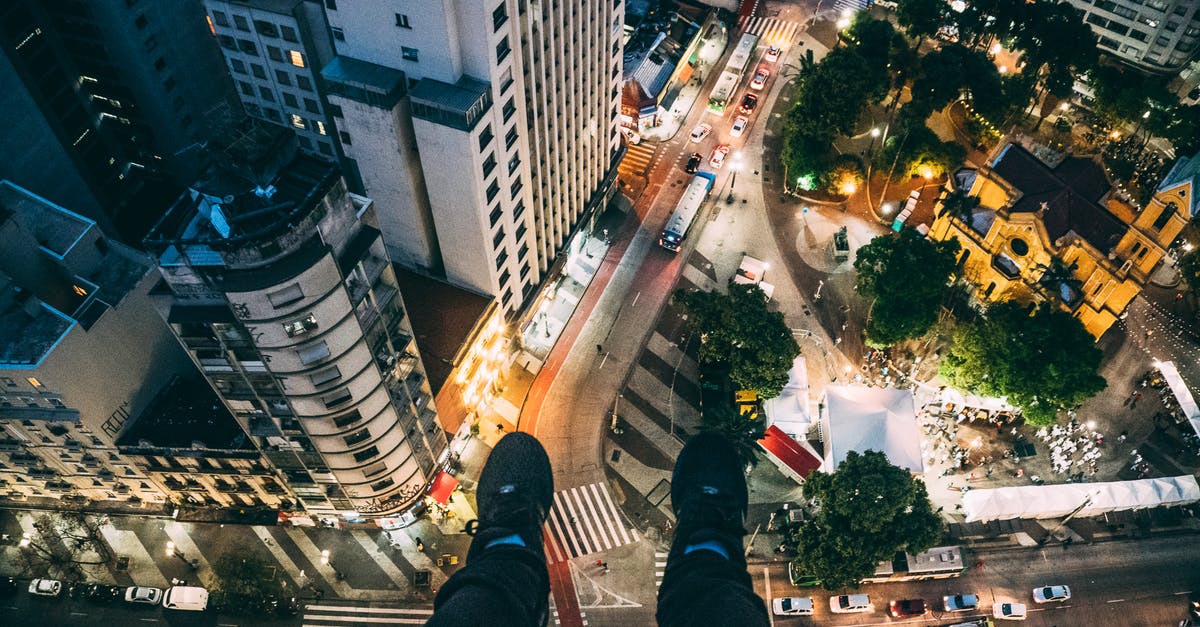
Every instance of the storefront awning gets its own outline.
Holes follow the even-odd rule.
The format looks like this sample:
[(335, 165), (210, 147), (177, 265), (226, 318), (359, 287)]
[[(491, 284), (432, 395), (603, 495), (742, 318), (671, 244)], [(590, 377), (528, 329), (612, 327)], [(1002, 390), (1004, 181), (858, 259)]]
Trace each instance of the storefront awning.
[(797, 442), (776, 426), (772, 425), (766, 429), (764, 436), (758, 442), (763, 449), (802, 479), (806, 478), (811, 472), (820, 468), (822, 463), (820, 458), (816, 456), (808, 449)]
[(440, 504), (446, 504), (450, 495), (459, 484), (459, 482), (455, 477), (444, 471), (440, 471), (432, 482), (427, 494)]

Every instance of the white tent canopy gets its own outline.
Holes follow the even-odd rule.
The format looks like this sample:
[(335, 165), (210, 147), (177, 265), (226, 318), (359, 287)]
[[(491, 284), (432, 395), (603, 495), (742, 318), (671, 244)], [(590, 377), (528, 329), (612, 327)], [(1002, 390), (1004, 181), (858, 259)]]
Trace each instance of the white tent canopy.
[(883, 452), (892, 464), (915, 473), (924, 472), (920, 432), (916, 419), (912, 390), (904, 389), (851, 386), (828, 386), (825, 390), (821, 419), (822, 434), (825, 444), (825, 461), (823, 469), (828, 472), (834, 471), (851, 451), (863, 452), (873, 450)]
[(1169, 388), (1170, 388), (1186, 418), (1190, 422), (1197, 434), (1200, 434), (1200, 409), (1173, 362), (1165, 362), (1155, 361), (1153, 365), (1160, 371)]
[(953, 388), (948, 387), (940, 392), (939, 402), (944, 403), (953, 403), (959, 408), (974, 408), (992, 411), (1016, 411), (1015, 407), (1007, 403), (1006, 397), (990, 397), (965, 394)]
[(1096, 483), (1077, 483), (1054, 485), (1008, 487), (993, 489), (976, 489), (963, 494), (963, 507), (967, 522), (1018, 519), (1040, 519), (1064, 517), (1073, 514), (1082, 517), (1096, 516), (1108, 512), (1190, 504), (1200, 500), (1200, 486), (1193, 475), (1175, 477)]
[(801, 355), (794, 359), (792, 368), (788, 372), (788, 381), (778, 397), (767, 400), (764, 404), (764, 410), (767, 416), (768, 426), (774, 425), (798, 442), (806, 440), (812, 421), (809, 405), (809, 385), (805, 359)]

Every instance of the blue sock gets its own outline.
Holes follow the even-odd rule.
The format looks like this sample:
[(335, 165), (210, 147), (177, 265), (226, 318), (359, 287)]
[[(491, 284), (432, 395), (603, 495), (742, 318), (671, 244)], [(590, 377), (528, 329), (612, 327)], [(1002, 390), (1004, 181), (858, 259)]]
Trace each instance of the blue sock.
[(491, 541), (484, 548), (490, 548), (499, 545), (507, 545), (526, 546), (525, 541), (517, 534), (513, 534), (501, 537)]
[(684, 556), (696, 551), (705, 550), (711, 551), (726, 559), (730, 559), (727, 550), (720, 542), (713, 540), (703, 542), (686, 546), (684, 550)]

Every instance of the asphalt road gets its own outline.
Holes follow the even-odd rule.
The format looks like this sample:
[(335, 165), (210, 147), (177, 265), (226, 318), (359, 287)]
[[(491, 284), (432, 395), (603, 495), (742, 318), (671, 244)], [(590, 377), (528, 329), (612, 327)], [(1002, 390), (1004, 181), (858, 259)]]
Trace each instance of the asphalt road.
[[(1189, 593), (1200, 588), (1200, 570), (1195, 569), (1200, 557), (1200, 547), (1192, 536), (1184, 536), (1078, 546), (1065, 551), (1058, 547), (1006, 551), (981, 555), (985, 565), (979, 570), (971, 569), (961, 577), (945, 580), (867, 585), (856, 591), (869, 594), (876, 609), (873, 613), (836, 616), (829, 611), (828, 598), (832, 593), (819, 589), (797, 589), (791, 586), (782, 567), (750, 567), (757, 591), (765, 599), (782, 596), (812, 596), (818, 613), (812, 618), (774, 617), (776, 625), (947, 625), (990, 613), (992, 603), (1019, 602), (1029, 606), (1029, 616), (1023, 625), (1057, 627), (1080, 626), (1173, 627), (1186, 616)], [(891, 599), (924, 598), (933, 610), (926, 618), (892, 619), (886, 615), (886, 605)], [(983, 613), (958, 615), (942, 613), (941, 596), (959, 593), (977, 593)], [(1073, 596), (1068, 602), (1039, 605), (1032, 603), (1031, 589), (1040, 585), (1069, 585)]]

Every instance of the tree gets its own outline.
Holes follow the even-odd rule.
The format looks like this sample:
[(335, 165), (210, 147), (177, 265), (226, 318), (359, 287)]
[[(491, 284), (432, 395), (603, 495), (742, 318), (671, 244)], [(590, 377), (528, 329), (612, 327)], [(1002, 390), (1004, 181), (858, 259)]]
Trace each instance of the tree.
[(943, 0), (900, 0), (896, 10), (896, 14), (899, 24), (904, 27), (909, 35), (918, 39), (916, 47), (918, 48), (925, 38), (935, 35), (944, 22), (943, 13), (947, 7), (947, 3)]
[(939, 310), (947, 291), (951, 276), (955, 269), (959, 244), (955, 238), (941, 243), (922, 237), (915, 229), (906, 228), (897, 235), (880, 235), (858, 250), (854, 264), (859, 292), (872, 300), (866, 329), (867, 343), (873, 346), (887, 346), (903, 340), (922, 336), (936, 323)]
[(254, 613), (272, 599), (282, 595), (283, 589), (279, 582), (274, 580), (275, 574), (274, 568), (264, 560), (251, 553), (231, 550), (223, 553), (212, 563), (213, 573), (216, 577), (216, 590), (223, 606), (229, 611), (237, 613)]
[(842, 154), (832, 158), (832, 163), (824, 174), (823, 186), (829, 192), (835, 194), (849, 195), (862, 188), (864, 181), (862, 161), (856, 156), (852, 154)]
[(755, 390), (763, 399), (777, 397), (787, 381), (787, 373), (800, 350), (782, 314), (768, 309), (766, 297), (757, 285), (730, 283), (727, 295), (716, 292), (677, 290), (673, 296), (689, 313), (688, 327), (701, 336), (699, 359), (704, 365), (727, 361), (730, 366), (730, 379), (741, 389)]
[(983, 317), (955, 328), (953, 336), (954, 342), (940, 367), (940, 373), (951, 385), (984, 395), (1007, 397), (1010, 403), (1020, 407), (1027, 422), (1034, 425), (1053, 424), (1059, 411), (1071, 408), (1105, 388), (1107, 382), (1098, 374), (1102, 353), (1079, 320), (1052, 305), (1044, 304), (1032, 308), (1014, 301), (992, 303)]
[[(944, 142), (921, 121), (906, 116), (902, 114), (897, 126), (896, 133), (889, 137), (875, 159), (875, 166), (886, 172), (891, 173), (892, 180), (900, 180), (914, 176), (933, 178), (941, 176), (961, 164), (966, 158), (966, 149), (956, 142)], [(903, 111), (909, 111), (911, 103)]]
[(760, 417), (752, 418), (742, 415), (734, 408), (726, 404), (710, 407), (706, 406), (702, 415), (701, 430), (721, 433), (732, 443), (744, 467), (757, 465), (759, 458), (758, 441), (764, 436), (766, 428), (765, 420)]
[(942, 205), (938, 217), (949, 215), (966, 224), (970, 225), (974, 210), (980, 205), (980, 199), (975, 196), (971, 196), (966, 192), (960, 189), (956, 189), (942, 199)]
[(883, 453), (877, 451), (851, 452), (832, 474), (816, 471), (808, 476), (803, 487), (804, 498), (815, 505), (815, 512), (799, 525), (790, 529), (787, 542), (797, 550), (796, 565), (805, 574), (821, 579), (824, 588), (831, 590), (857, 585), (864, 577), (871, 575), (881, 562), (890, 561), (898, 550), (917, 553), (930, 549), (942, 536), (941, 522), (933, 510), (924, 484), (907, 470), (892, 465)]
[(1195, 296), (1200, 297), (1200, 248), (1183, 256), (1178, 263), (1177, 267), (1188, 290)]
[(23, 573), (73, 581), (85, 579), (89, 567), (106, 565), (112, 560), (113, 554), (101, 531), (102, 523), (99, 518), (77, 511), (56, 511), (40, 515), (34, 522), (35, 533), (23, 538), (19, 544), (19, 556)]
[[(1061, 98), (1069, 98), (1076, 77), (1084, 74), (1096, 65), (1099, 57), (1095, 34), (1083, 20), (1083, 13), (1066, 3), (1039, 2), (1030, 5), (1025, 12), (1026, 19), (1015, 35), (1017, 47), (1026, 53), (1027, 66), (1024, 71), (1037, 79), (1042, 88), (1033, 99), (1034, 106), (1041, 102), (1042, 96), (1047, 91)], [(1039, 126), (1042, 118), (1039, 114)]]

